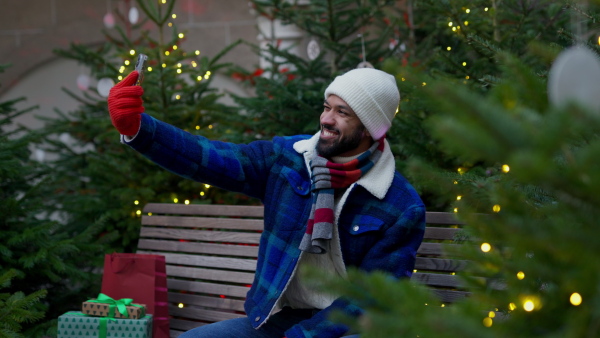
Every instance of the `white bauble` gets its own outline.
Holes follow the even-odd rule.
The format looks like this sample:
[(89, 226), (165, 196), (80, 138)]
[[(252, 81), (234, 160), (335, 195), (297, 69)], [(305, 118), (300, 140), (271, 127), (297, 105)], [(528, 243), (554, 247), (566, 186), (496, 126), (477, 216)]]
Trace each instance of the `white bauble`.
[(569, 102), (575, 102), (593, 111), (600, 112), (600, 62), (597, 55), (586, 47), (580, 46), (575, 46), (567, 49), (559, 54), (552, 66), (549, 73), (548, 84), (548, 94), (550, 102), (557, 107), (563, 107)]
[(115, 19), (113, 14), (109, 12), (110, 13), (105, 14), (104, 19), (103, 17), (103, 22), (106, 28), (113, 28), (115, 25)]
[(88, 89), (90, 84), (90, 78), (88, 75), (84, 74), (80, 74), (77, 78), (76, 83), (77, 83), (77, 87), (81, 90), (84, 91)]
[(114, 81), (110, 78), (103, 78), (98, 81), (97, 88), (98, 93), (103, 97), (108, 97), (110, 90), (114, 85)]
[(128, 18), (130, 22), (130, 23), (135, 24), (138, 22), (139, 18), (139, 12), (137, 8), (135, 7), (131, 7), (128, 14)]

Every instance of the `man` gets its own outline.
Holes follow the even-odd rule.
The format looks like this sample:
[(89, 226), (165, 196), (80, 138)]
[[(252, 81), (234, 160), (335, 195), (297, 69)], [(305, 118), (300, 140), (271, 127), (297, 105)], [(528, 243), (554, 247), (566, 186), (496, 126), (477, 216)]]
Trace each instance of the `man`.
[(246, 317), (206, 325), (184, 333), (181, 337), (289, 337), (341, 337), (348, 333), (348, 326), (331, 323), (326, 317), (333, 310), (338, 309), (355, 316), (360, 315), (361, 309), (340, 298), (311, 289), (296, 272), (299, 266), (315, 266), (333, 275), (344, 276), (348, 267), (356, 267), (366, 271), (383, 270), (398, 278), (411, 277), (417, 251), (424, 232), (425, 208), (415, 190), (395, 169), (395, 162), (385, 135), (397, 110), (400, 96), (393, 76), (375, 69), (364, 68), (352, 70), (336, 78), (326, 89), (323, 113), (320, 118), (321, 131), (313, 135), (276, 137), (271, 141), (256, 141), (246, 145), (236, 145), (195, 136), (143, 114), (142, 87), (133, 86), (138, 75), (135, 71), (112, 89), (108, 101), (112, 122), (122, 135), (122, 141), (161, 166), (181, 176), (258, 198), (265, 204), (264, 230), (261, 236), (255, 278), (245, 302)]

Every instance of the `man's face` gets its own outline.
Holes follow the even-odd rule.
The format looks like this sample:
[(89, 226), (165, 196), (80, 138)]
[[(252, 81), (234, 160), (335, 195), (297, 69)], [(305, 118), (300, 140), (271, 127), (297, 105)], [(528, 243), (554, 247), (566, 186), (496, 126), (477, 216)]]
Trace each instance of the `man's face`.
[(324, 110), (320, 117), (321, 131), (320, 137), (316, 148), (319, 155), (329, 159), (335, 156), (351, 156), (359, 154), (367, 150), (373, 142), (372, 138), (358, 117), (346, 102), (336, 95), (331, 95), (324, 101)]

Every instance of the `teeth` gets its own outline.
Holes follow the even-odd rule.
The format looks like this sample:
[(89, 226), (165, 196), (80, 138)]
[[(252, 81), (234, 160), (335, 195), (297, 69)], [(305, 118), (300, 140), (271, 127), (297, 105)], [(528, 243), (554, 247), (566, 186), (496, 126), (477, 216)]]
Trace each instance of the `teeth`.
[(335, 136), (335, 134), (327, 130), (323, 130), (324, 137), (325, 136)]

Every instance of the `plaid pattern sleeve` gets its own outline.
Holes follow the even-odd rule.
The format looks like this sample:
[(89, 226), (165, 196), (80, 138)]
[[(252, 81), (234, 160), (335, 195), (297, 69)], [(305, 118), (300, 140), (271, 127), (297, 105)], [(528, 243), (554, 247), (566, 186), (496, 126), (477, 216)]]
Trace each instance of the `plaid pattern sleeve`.
[[(382, 237), (367, 253), (359, 267), (361, 270), (368, 271), (378, 270), (387, 272), (399, 278), (411, 276), (417, 250), (422, 240), (425, 226), (425, 207), (421, 204), (416, 204), (406, 210), (394, 225), (388, 228)], [(357, 317), (363, 312), (359, 307), (339, 298), (328, 307), (322, 310), (310, 319), (303, 321), (289, 329), (286, 333), (286, 337), (291, 338), (325, 337), (330, 338), (341, 337), (347, 333), (348, 327), (341, 324), (335, 324), (328, 320), (328, 315), (335, 310), (340, 310), (349, 315)]]

